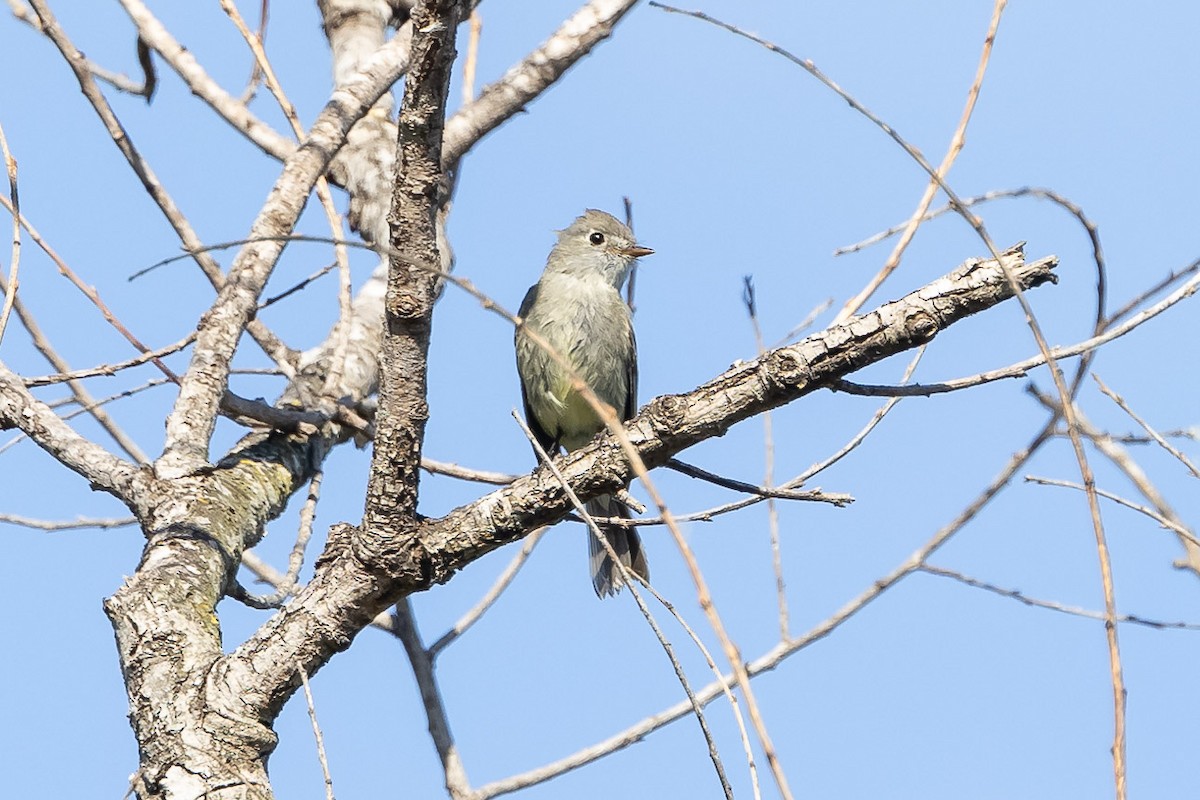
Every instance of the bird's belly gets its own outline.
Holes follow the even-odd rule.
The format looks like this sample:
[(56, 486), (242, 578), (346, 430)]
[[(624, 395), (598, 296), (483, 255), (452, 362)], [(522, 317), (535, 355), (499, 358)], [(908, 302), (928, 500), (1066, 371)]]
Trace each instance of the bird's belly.
[(567, 450), (573, 450), (586, 444), (604, 426), (599, 417), (584, 397), (572, 387), (571, 379), (565, 375), (557, 375), (548, 393), (543, 396), (543, 402), (535, 404), (533, 411), (543, 428), (557, 438), (560, 444)]

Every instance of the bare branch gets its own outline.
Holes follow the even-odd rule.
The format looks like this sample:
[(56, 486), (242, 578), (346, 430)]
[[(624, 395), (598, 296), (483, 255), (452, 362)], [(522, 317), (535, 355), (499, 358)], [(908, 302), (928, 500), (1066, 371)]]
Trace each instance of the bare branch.
[(464, 480), (474, 481), (498, 485), (506, 485), (521, 476), (515, 474), (501, 473), (492, 471), (471, 469), (452, 463), (439, 461), (423, 457), (421, 463), (421, 467), (432, 474), (440, 474)]
[(281, 174), (247, 237), (250, 242), (240, 251), (214, 305), (201, 324), (191, 366), (182, 383), (174, 411), (168, 419), (165, 453), (156, 468), (164, 475), (179, 475), (198, 468), (207, 461), (207, 442), (213, 428), (218, 400), (226, 387), (229, 367), (237, 341), (257, 304), (258, 297), (281, 252), (282, 244), (269, 238), (290, 233), (314, 184), (323, 174), (354, 123), (369, 110), (384, 89), (378, 86), (380, 75), (387, 72), (391, 62), (375, 54), (356, 77), (335, 90), (301, 146), (285, 161)]
[(327, 800), (334, 800), (334, 794), (332, 780), (329, 769), (321, 730), (317, 720), (312, 693), (307, 674), (301, 667), (299, 669), (307, 707), (315, 739), (319, 761), (323, 775), (326, 796)]
[(538, 48), (513, 67), (498, 81), (485, 87), (473, 102), (463, 107), (446, 122), (443, 158), (452, 170), (464, 154), (488, 133), (524, 109), (526, 105), (546, 90), (595, 46), (611, 35), (616, 24), (635, 4), (637, 0), (591, 0), (561, 25), (557, 31)]
[(139, 38), (162, 57), (179, 76), (193, 93), (266, 153), (280, 160), (287, 158), (295, 148), (295, 144), (254, 115), (247, 106), (221, 88), (208, 74), (189, 50), (177, 41), (141, 0), (120, 0), (122, 6), (138, 30)]
[[(1039, 432), (1023, 450), (1014, 455), (993, 482), (950, 523), (942, 528), (904, 562), (885, 576), (878, 580), (828, 618), (800, 637), (780, 642), (764, 654), (746, 665), (747, 675), (754, 676), (773, 669), (793, 654), (829, 635), (904, 578), (921, 568), (926, 560), (978, 514), (1028, 460), (1050, 437), (1053, 421)], [(522, 775), (485, 784), (476, 790), (475, 799), (483, 800), (505, 794), (592, 762), (640, 740), (654, 731), (687, 715), (691, 709), (690, 702), (684, 700), (641, 721), (599, 743), (558, 761), (543, 766)], [(728, 674), (696, 692), (697, 701), (705, 706), (734, 683), (733, 676)]]
[[(891, 386), (866, 385), (841, 381), (835, 388), (851, 393), (874, 396), (923, 396), (954, 391), (998, 380), (1025, 376), (1029, 370), (1047, 364), (1047, 354), (1056, 361), (1090, 353), (1105, 344), (1126, 334), (1156, 317), (1174, 305), (1193, 296), (1200, 288), (1200, 275), (1192, 274), (1191, 279), (1162, 300), (1130, 317), (1124, 323), (1106, 328), (1103, 332), (1069, 346), (1057, 347), (1006, 367), (940, 383)], [(1194, 271), (1189, 269), (1179, 274), (1190, 274)]]
[(0, 429), (17, 427), (40, 447), (65, 466), (88, 480), (93, 487), (114, 495), (128, 505), (135, 502), (135, 485), (138, 475), (137, 467), (116, 457), (78, 434), (43, 403), (32, 396), (16, 375), (0, 362)]
[[(310, 674), (394, 600), (447, 579), (464, 565), (535, 528), (563, 517), (571, 505), (561, 485), (544, 468), (404, 535), (363, 534), (348, 527), (334, 527), (314, 578), (274, 620), (229, 656), (228, 673), (238, 675), (242, 701), (271, 715), (295, 689), (293, 664), (299, 659)], [(648, 467), (659, 466), (683, 449), (724, 432), (736, 422), (818, 390), (837, 377), (924, 342), (960, 319), (1011, 297), (1011, 289), (995, 261), (972, 259), (948, 276), (872, 312), (736, 367), (686, 395), (658, 398), (625, 426), (630, 440)], [(612, 435), (603, 435), (596, 442), (555, 461), (578, 496), (586, 500), (625, 484), (632, 475), (625, 453)], [(1052, 280), (1053, 258), (1026, 264), (1018, 251), (1004, 256), (1011, 272), (1027, 288)]]
[[(665, 652), (688, 699), (708, 747), (709, 755), (726, 797), (732, 800), (733, 793), (701, 706), (697, 700), (682, 666), (674, 654), (674, 650), (654, 618), (642, 597), (638, 584), (662, 599), (645, 578), (635, 573), (618, 555), (613, 545), (601, 530), (585, 506), (524, 420), (513, 409), (512, 416), (525, 434), (541, 462), (559, 482), (577, 514), (586, 522), (589, 536), (595, 537), (622, 575), (622, 582), (628, 589), (644, 618)], [(647, 478), (643, 465), (639, 477), (654, 496), (663, 514), (669, 513)], [(716, 671), (715, 665), (701, 642), (688, 628), (689, 633), (708, 659), (710, 666)], [(746, 747), (757, 796), (757, 779), (751, 751), (747, 743)], [(695, 564), (693, 556), (682, 546), (691, 566)], [(717, 634), (727, 643), (729, 638), (719, 629)], [(620, 437), (624, 432), (619, 429), (613, 432)], [(674, 613), (673, 606), (663, 603)], [(770, 758), (769, 742), (765, 742), (767, 749)], [(707, 610), (712, 608), (710, 599)], [(679, 534), (676, 527), (672, 532)], [(627, 441), (622, 445), (629, 446)]]
[(395, 616), (397, 635), (404, 647), (412, 668), (426, 713), (428, 729), (443, 766), (446, 788), (452, 800), (465, 800), (471, 797), (470, 785), (460, 756), (451, 734), (447, 715), (436, 676), (434, 662), (435, 652), (424, 648), (417, 628), (410, 601), (406, 598), (396, 605)]
[[(976, 588), (1014, 600), (1030, 607), (1041, 608), (1066, 614), (1102, 621), (1106, 618), (1104, 612), (1097, 611), (1029, 597), (1017, 590), (1006, 588), (968, 576), (960, 572), (928, 564), (922, 564), (918, 570), (924, 573), (957, 581), (969, 587)], [(1200, 630), (1200, 624), (1183, 622), (1170, 622), (1150, 619), (1134, 615), (1119, 614), (1117, 622), (1138, 625), (1155, 629)]]
[[(1114, 493), (1096, 487), (1095, 492), (1099, 496), (1110, 500), (1117, 504), (1138, 512), (1153, 519), (1163, 527), (1174, 532), (1179, 536), (1196, 547), (1200, 547), (1200, 540), (1186, 527), (1147, 507), (1138, 504)], [(1024, 479), (1028, 482), (1040, 485), (1074, 489), (1085, 493), (1088, 489), (1079, 483), (1030, 475)]]
[(432, 310), (438, 289), (442, 243), (439, 239), (438, 213), (448, 199), (442, 168), (446, 103), (458, 24), (464, 12), (463, 3), (452, 0), (431, 0), (414, 9), (412, 55), (399, 122), (396, 179), (389, 222), (393, 249), (385, 298), (385, 333), (379, 358), (381, 374), (380, 400), (363, 525), (372, 532), (397, 531), (412, 527), (417, 501), (421, 449), (428, 412), (426, 385)]
[(1102, 392), (1111, 399), (1124, 411), (1161, 447), (1173, 456), (1185, 466), (1194, 477), (1200, 478), (1200, 472), (1190, 459), (1181, 451), (1173, 446), (1161, 435), (1138, 415), (1133, 411), (1122, 397), (1108, 388), (1098, 376), (1092, 375)]
[(766, 499), (779, 499), (826, 502), (844, 508), (855, 500), (850, 494), (837, 493), (832, 494), (817, 490), (802, 491), (783, 488), (773, 488), (769, 485), (759, 486), (721, 476), (677, 459), (672, 459), (664, 466), (681, 473), (735, 491), (742, 492)]
[(126, 360), (109, 364), (104, 364), (94, 367), (75, 370), (65, 369), (55, 374), (22, 378), (24, 385), (31, 387), (45, 386), (87, 378), (114, 375), (123, 370), (145, 364), (182, 350), (195, 340), (194, 332), (179, 341), (153, 350), (148, 350)]
[(546, 526), (535, 530), (525, 537), (517, 554), (478, 603), (469, 610), (445, 633), (429, 646), (428, 650), (431, 657), (436, 657), (443, 650), (459, 638), (489, 610), (512, 582), (548, 529)]
[[(981, 89), (1000, 21), (1008, 0), (995, 0), (991, 20), (985, 37), (975, 78), (970, 88), (963, 112), (945, 157), (928, 183), (916, 209), (911, 216), (892, 252), (880, 270), (857, 295), (846, 303), (835, 318), (837, 322), (843, 321), (856, 312), (873, 294), (899, 265), (903, 255), (923, 220), (939, 188), (943, 186), (945, 178), (962, 149), (965, 142), (965, 133)], [(966, 214), (966, 209), (960, 203), (960, 209)]]
[[(1114, 439), (1093, 426), (1084, 414), (1078, 413), (1076, 421), (1081, 433), (1130, 480), (1142, 495), (1155, 509), (1158, 515), (1169, 522), (1171, 528), (1188, 530), (1187, 526), (1137, 463)], [(1200, 575), (1200, 548), (1193, 544), (1190, 537), (1179, 537), (1187, 557), (1180, 565), (1191, 569), (1195, 574)], [(1030, 393), (1047, 408), (1057, 414), (1060, 405), (1031, 386)]]
[(125, 527), (137, 524), (137, 519), (133, 517), (113, 518), (88, 518), (80, 517), (73, 520), (59, 521), (36, 519), (12, 514), (0, 513), (0, 522), (18, 526), (47, 531), (59, 531), (89, 528), (106, 529)]

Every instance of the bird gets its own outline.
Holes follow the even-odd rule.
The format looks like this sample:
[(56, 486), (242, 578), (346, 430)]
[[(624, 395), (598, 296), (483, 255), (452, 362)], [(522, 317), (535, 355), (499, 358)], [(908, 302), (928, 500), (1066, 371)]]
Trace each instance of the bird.
[[(638, 375), (637, 348), (630, 310), (619, 293), (637, 259), (655, 251), (639, 244), (630, 228), (606, 212), (589, 208), (559, 233), (539, 281), (529, 289), (521, 305), (515, 336), (516, 359), (526, 421), (538, 443), (550, 454), (556, 454), (560, 446), (569, 452), (585, 446), (606, 426), (592, 407), (572, 385), (572, 371), (625, 421), (635, 416)], [(608, 524), (599, 528), (623, 564), (644, 580), (649, 580), (648, 562), (637, 531), (631, 527)], [(596, 536), (589, 530), (589, 561), (595, 593), (601, 598), (616, 594), (626, 580)], [(628, 508), (610, 493), (587, 501), (587, 512), (596, 516), (629, 518)], [(534, 337), (547, 343), (571, 369), (552, 357)]]

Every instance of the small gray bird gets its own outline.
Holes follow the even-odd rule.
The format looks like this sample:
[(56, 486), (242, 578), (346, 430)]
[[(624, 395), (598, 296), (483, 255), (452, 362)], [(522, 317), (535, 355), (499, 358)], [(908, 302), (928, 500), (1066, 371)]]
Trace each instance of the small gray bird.
[[(570, 452), (587, 444), (605, 426), (582, 396), (572, 388), (570, 373), (527, 334), (531, 331), (552, 346), (602, 401), (612, 406), (623, 421), (636, 414), (637, 352), (630, 312), (619, 292), (637, 258), (654, 252), (638, 245), (631, 230), (608, 213), (590, 209), (559, 233), (539, 282), (528, 290), (519, 312), (525, 323), (515, 333), (516, 358), (527, 422), (539, 443), (553, 455), (560, 445)], [(647, 581), (650, 573), (639, 537), (635, 529), (609, 525), (600, 528), (624, 565)], [(616, 593), (626, 581), (596, 537), (589, 532), (589, 550), (594, 589), (600, 598)], [(629, 518), (629, 510), (612, 495), (604, 495), (587, 502), (588, 512), (597, 516)]]

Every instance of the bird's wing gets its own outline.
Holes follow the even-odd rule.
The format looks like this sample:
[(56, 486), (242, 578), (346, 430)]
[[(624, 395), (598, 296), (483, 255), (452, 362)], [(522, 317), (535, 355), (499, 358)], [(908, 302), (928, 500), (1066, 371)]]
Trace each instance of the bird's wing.
[[(527, 423), (536, 440), (549, 455), (554, 456), (558, 449), (558, 443), (555, 437), (547, 432), (539, 422), (529, 402), (527, 389), (524, 376), (518, 371), (520, 382), (524, 415)], [(528, 291), (520, 306), (518, 314), (523, 320), (530, 312), (537, 298), (538, 290), (538, 284), (534, 284)], [(519, 328), (515, 335), (520, 337), (521, 333)]]
[(637, 342), (631, 319), (628, 326), (628, 331), (631, 357), (628, 361), (627, 374), (627, 392), (623, 412), (622, 421), (627, 421), (635, 416), (638, 408), (637, 397), (638, 372), (637, 357)]

